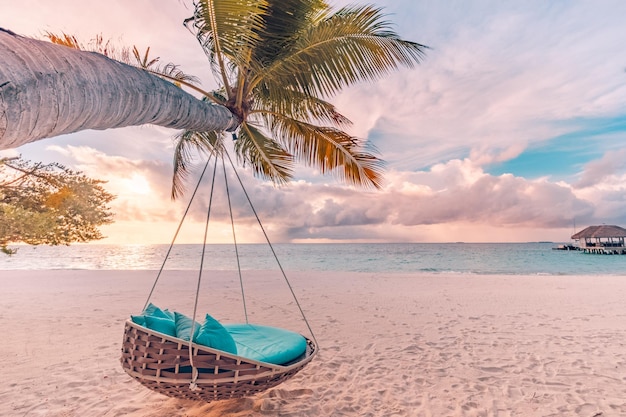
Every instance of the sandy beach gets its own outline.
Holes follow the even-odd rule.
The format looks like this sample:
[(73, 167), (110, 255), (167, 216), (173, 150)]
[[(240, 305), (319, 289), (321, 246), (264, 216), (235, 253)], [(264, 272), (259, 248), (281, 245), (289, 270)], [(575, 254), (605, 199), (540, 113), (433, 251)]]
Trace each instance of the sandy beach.
[[(119, 360), (124, 319), (142, 308), (156, 273), (148, 271), (54, 271), (0, 271), (0, 316), (4, 376), (0, 383), (0, 416), (44, 416), (254, 416), (562, 416), (601, 417), (626, 415), (626, 278), (618, 276), (504, 276), (400, 274), (292, 273), (288, 274), (322, 349), (311, 365), (288, 382), (257, 397), (206, 404), (171, 399), (145, 389), (122, 371)], [(251, 320), (288, 327), (299, 331), (305, 329), (293, 306), (273, 273), (259, 271), (247, 292)], [(231, 271), (206, 274), (200, 306), (222, 321), (240, 321), (241, 307), (237, 297), (237, 279)], [(153, 299), (158, 305), (184, 310), (192, 308), (195, 276), (189, 272), (172, 272), (163, 278)]]

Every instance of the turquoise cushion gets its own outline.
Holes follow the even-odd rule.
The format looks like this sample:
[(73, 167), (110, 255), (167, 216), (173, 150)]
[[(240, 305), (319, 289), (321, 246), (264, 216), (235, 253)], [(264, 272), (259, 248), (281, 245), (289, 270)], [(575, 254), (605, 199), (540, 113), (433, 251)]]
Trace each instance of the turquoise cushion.
[(135, 323), (141, 326), (146, 327), (146, 325), (145, 316), (141, 315), (131, 315), (131, 320)]
[[(193, 324), (193, 320), (181, 313), (174, 312), (175, 319), (176, 337), (182, 339), (186, 341), (190, 341), (190, 337), (191, 329)], [(194, 341), (195, 341), (200, 330), (201, 324), (195, 321), (194, 332)]]
[(237, 347), (234, 340), (226, 329), (216, 320), (208, 314), (206, 314), (205, 321), (200, 328), (199, 331), (195, 337), (194, 342), (202, 345), (234, 354), (237, 354)]
[(165, 318), (150, 316), (145, 316), (145, 327), (158, 332), (171, 336), (176, 337), (176, 328), (174, 320), (169, 319)]
[(150, 316), (164, 318), (173, 320), (175, 319), (174, 314), (174, 313), (167, 310), (163, 310), (151, 303), (149, 303), (142, 313), (142, 315), (146, 316)]
[(238, 355), (244, 357), (255, 360), (279, 365), (287, 363), (297, 358), (306, 352), (307, 343), (305, 338), (301, 334), (278, 328), (260, 325), (244, 324), (228, 324), (224, 326), (235, 341)]

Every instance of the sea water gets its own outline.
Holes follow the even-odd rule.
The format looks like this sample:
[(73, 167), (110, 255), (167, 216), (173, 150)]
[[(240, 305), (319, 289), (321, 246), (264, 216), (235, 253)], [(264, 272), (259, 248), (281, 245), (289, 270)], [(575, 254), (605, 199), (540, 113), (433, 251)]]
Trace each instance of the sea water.
[[(285, 270), (312, 271), (343, 271), (381, 273), (454, 273), (461, 274), (548, 275), (626, 275), (626, 255), (595, 255), (574, 251), (551, 250), (557, 244), (549, 243), (421, 243), (370, 244), (275, 244), (270, 246), (263, 244), (245, 244), (236, 246), (215, 244), (204, 247), (203, 269), (224, 270), (237, 270), (237, 251), (240, 267), (245, 270), (272, 270), (281, 267)], [(168, 255), (169, 245), (119, 245), (84, 244), (68, 246), (21, 246), (13, 257), (0, 254), (0, 276), (3, 270), (46, 269), (124, 270), (157, 270), (162, 267), (172, 270), (199, 270), (204, 246), (181, 244), (174, 245)]]

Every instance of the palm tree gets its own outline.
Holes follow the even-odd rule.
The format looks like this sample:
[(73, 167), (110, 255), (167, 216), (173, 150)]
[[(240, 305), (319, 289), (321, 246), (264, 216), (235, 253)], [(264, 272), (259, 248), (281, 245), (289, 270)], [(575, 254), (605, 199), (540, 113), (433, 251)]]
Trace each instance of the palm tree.
[[(343, 131), (350, 123), (327, 99), (345, 87), (361, 81), (377, 79), (401, 65), (411, 67), (423, 58), (425, 46), (402, 40), (392, 31), (381, 10), (370, 6), (350, 6), (333, 12), (324, 0), (265, 0), (252, 2), (245, 0), (201, 0), (196, 2), (195, 12), (185, 23), (196, 36), (210, 62), (221, 88), (205, 96), (207, 100), (227, 107), (240, 121), (235, 149), (240, 160), (252, 166), (256, 174), (281, 184), (291, 178), (293, 161), (298, 160), (317, 168), (323, 173), (333, 172), (348, 183), (366, 186), (381, 187), (381, 160), (364, 150), (363, 142)], [(225, 136), (217, 132), (199, 132), (188, 129), (179, 138), (176, 150), (173, 195), (181, 190), (180, 179), (185, 173), (185, 161), (189, 146), (211, 148)]]
[[(202, 91), (187, 78), (178, 78), (169, 71), (151, 67), (146, 57), (143, 61), (135, 54), (144, 70), (143, 75), (153, 74), (181, 85), (191, 86), (203, 95), (202, 100), (187, 100), (194, 105), (218, 116), (200, 128), (195, 115), (182, 123), (170, 115), (161, 117), (167, 110), (169, 103), (159, 104), (152, 113), (160, 115), (160, 124), (185, 129), (177, 138), (174, 160), (173, 197), (181, 193), (191, 150), (211, 151), (222, 148), (226, 136), (224, 130), (235, 130), (235, 151), (240, 161), (252, 167), (257, 175), (281, 183), (291, 179), (294, 161), (300, 161), (317, 168), (323, 173), (332, 172), (350, 184), (377, 187), (381, 186), (381, 161), (366, 150), (363, 142), (344, 131), (351, 122), (327, 100), (343, 88), (359, 82), (378, 79), (400, 66), (412, 67), (422, 59), (426, 46), (400, 39), (384, 16), (381, 9), (370, 6), (349, 6), (333, 12), (324, 0), (198, 0), (192, 17), (185, 21), (186, 26), (194, 33), (207, 57), (220, 87), (212, 92)], [(118, 100), (118, 90), (111, 95), (112, 83), (125, 76), (108, 73), (102, 80), (90, 80), (101, 95), (95, 97)], [(104, 119), (107, 112), (120, 113), (119, 106), (123, 105), (145, 110), (145, 106), (137, 106), (135, 98), (121, 97), (122, 103), (111, 103), (110, 110), (97, 110)], [(148, 87), (133, 80), (129, 86), (123, 87), (141, 95)], [(123, 118), (126, 125), (147, 123), (134, 117)], [(72, 124), (73, 131), (94, 126), (83, 126), (83, 121)], [(108, 126), (105, 119), (97, 128), (123, 126), (118, 122)], [(169, 88), (164, 96), (179, 98)], [(228, 109), (235, 121), (223, 114), (222, 109)], [(5, 144), (0, 123), (0, 146)], [(131, 71), (130, 67), (123, 66), (123, 71)], [(69, 119), (80, 117), (80, 111)], [(0, 48), (0, 57), (7, 53)]]
[(172, 84), (147, 72), (108, 58), (104, 55), (72, 49), (47, 42), (19, 36), (0, 27), (0, 149), (8, 149), (41, 139), (88, 129), (104, 129), (145, 124), (149, 123), (179, 129), (216, 130), (228, 130), (236, 127), (237, 121), (226, 108), (201, 101)]

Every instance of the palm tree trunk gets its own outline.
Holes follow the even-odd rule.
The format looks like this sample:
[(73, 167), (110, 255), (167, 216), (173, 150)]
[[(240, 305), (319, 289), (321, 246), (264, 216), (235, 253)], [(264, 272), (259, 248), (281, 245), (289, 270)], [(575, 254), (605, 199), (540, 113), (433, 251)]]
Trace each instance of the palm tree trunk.
[(171, 128), (197, 131), (232, 130), (238, 125), (238, 121), (227, 108), (199, 100), (172, 84), (144, 71), (108, 58), (100, 54), (81, 51), (43, 41), (26, 38), (0, 28), (0, 149), (8, 149), (41, 139), (88, 129), (105, 129), (146, 124), (153, 124)]

